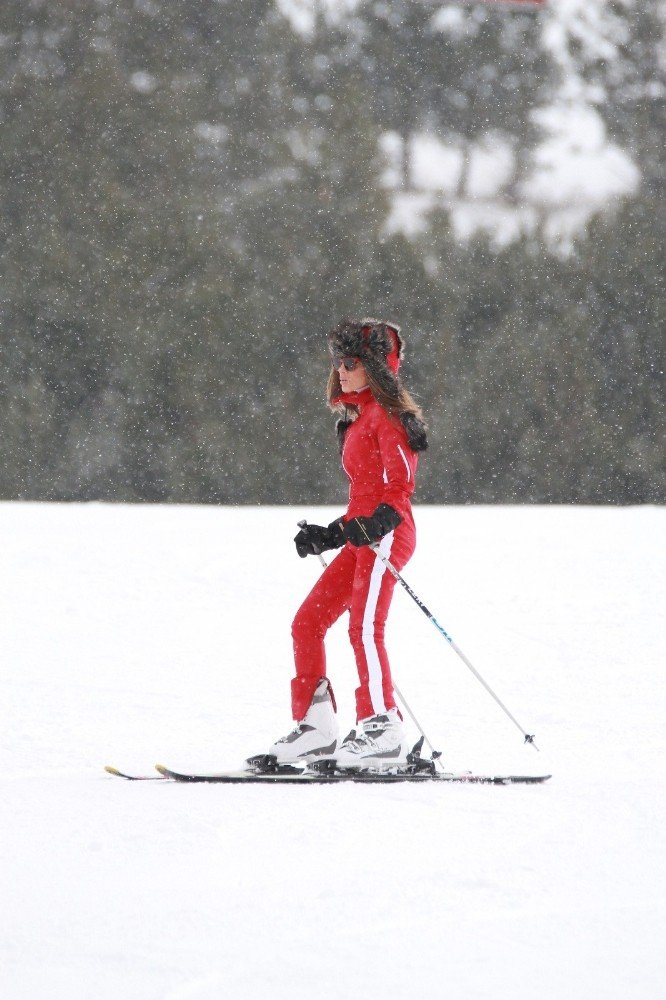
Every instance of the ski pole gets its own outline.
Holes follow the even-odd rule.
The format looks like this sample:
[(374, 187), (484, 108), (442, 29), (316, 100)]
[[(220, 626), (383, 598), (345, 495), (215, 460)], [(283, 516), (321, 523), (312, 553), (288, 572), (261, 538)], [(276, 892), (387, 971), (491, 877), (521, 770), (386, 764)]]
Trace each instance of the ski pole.
[[(435, 761), (443, 768), (441, 761), (441, 751), (437, 751), (430, 740), (427, 736), (399, 688), (393, 680), (393, 687), (396, 694), (402, 703), (404, 708), (422, 737), (424, 742), (430, 747), (432, 758)], [(317, 553), (319, 559), (323, 566), (327, 567), (328, 564), (321, 553)], [(307, 521), (304, 519), (297, 522), (298, 526), (303, 530), (307, 525)]]
[(401, 701), (405, 710), (419, 732), (423, 740), (430, 748), (432, 758), (441, 768), (444, 772), (444, 767), (441, 761), (441, 751), (437, 751), (430, 740), (425, 733), (422, 727), (406, 700), (400, 689), (392, 678), (393, 688), (400, 701)]
[(538, 747), (534, 741), (535, 737), (527, 733), (489, 685), (480, 674), (452, 638), (440, 624), (429, 610), (387, 558), (380, 553), (378, 543), (372, 543), (363, 525), (356, 519), (370, 545), (392, 575), (402, 586), (457, 654), (472, 673), (523, 735), (525, 743), (529, 743), (538, 751)]

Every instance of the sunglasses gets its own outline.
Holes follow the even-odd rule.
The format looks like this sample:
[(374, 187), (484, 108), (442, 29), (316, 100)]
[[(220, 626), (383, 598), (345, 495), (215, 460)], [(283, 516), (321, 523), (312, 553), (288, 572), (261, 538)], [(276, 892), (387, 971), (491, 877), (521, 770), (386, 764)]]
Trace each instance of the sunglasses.
[(336, 370), (340, 367), (341, 363), (347, 372), (352, 372), (361, 364), (360, 359), (352, 357), (333, 354), (332, 357), (332, 365)]

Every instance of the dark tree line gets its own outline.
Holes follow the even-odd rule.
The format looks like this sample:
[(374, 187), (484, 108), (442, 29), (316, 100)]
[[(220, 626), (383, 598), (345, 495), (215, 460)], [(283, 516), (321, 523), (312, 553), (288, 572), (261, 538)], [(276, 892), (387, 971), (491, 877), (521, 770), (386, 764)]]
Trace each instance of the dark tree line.
[(445, 209), (433, 213), (427, 233), (417, 240), (386, 234), (391, 195), (381, 183), (380, 135), (389, 130), (406, 139), (417, 129), (468, 142), (491, 130), (510, 137), (519, 173), (527, 166), (536, 138), (530, 112), (548, 99), (558, 75), (539, 44), (540, 19), (490, 8), (464, 8), (458, 34), (434, 30), (435, 4), (413, 0), (364, 5), (342, 25), (319, 17), (310, 37), (298, 35), (269, 0), (77, 0), (3, 0), (0, 20), (0, 498), (246, 503), (335, 502), (343, 496), (331, 423), (323, 402), (327, 366), (324, 332), (343, 315), (387, 314), (403, 325), (409, 347), (404, 376), (426, 409), (433, 444), (422, 464), (420, 499), (425, 502), (656, 502), (664, 499), (663, 174), (657, 4), (635, 11), (616, 66), (588, 60), (580, 70), (607, 88), (602, 112), (611, 134), (640, 164), (644, 181), (638, 195), (596, 221), (571, 254), (559, 257), (537, 233), (497, 251), (481, 238), (464, 244), (454, 238)]

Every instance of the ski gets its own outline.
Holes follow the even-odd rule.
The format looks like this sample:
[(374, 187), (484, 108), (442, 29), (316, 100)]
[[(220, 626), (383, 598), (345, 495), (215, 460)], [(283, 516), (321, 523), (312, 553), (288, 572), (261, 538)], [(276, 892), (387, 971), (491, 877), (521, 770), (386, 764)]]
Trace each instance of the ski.
[(143, 781), (164, 780), (164, 776), (159, 774), (137, 775), (133, 775), (125, 773), (110, 765), (105, 765), (104, 770), (109, 774), (131, 781)]
[(471, 772), (443, 772), (428, 768), (397, 770), (348, 770), (343, 772), (324, 766), (325, 762), (305, 768), (301, 768), (288, 765), (266, 770), (251, 768), (220, 772), (180, 772), (159, 764), (155, 766), (158, 774), (129, 774), (109, 765), (104, 768), (108, 774), (130, 781), (168, 781), (184, 783), (216, 783), (313, 784), (355, 783), (360, 784), (410, 782), (437, 782), (504, 785), (513, 784), (538, 784), (547, 781), (552, 775), (504, 775), (478, 774)]
[(223, 783), (304, 784), (363, 783), (438, 782), (506, 785), (511, 784), (536, 784), (546, 782), (552, 775), (488, 775), (469, 772), (443, 772), (424, 769), (399, 771), (359, 770), (342, 772), (328, 769), (285, 767), (270, 771), (245, 770), (205, 773), (193, 773), (179, 772), (159, 764), (155, 767), (161, 777), (183, 783)]

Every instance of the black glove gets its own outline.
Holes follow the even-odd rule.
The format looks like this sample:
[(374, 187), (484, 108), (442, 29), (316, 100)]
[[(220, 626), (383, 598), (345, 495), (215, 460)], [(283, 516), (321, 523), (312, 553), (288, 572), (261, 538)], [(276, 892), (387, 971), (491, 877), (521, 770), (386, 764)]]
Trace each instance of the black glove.
[(380, 504), (371, 516), (360, 516), (352, 519), (344, 524), (344, 539), (355, 546), (367, 545), (378, 541), (400, 524), (403, 519), (389, 504)]
[(338, 520), (333, 522), (326, 527), (312, 524), (307, 524), (302, 528), (294, 539), (298, 555), (303, 558), (310, 554), (317, 555), (325, 551), (341, 547), (344, 543), (342, 522)]

